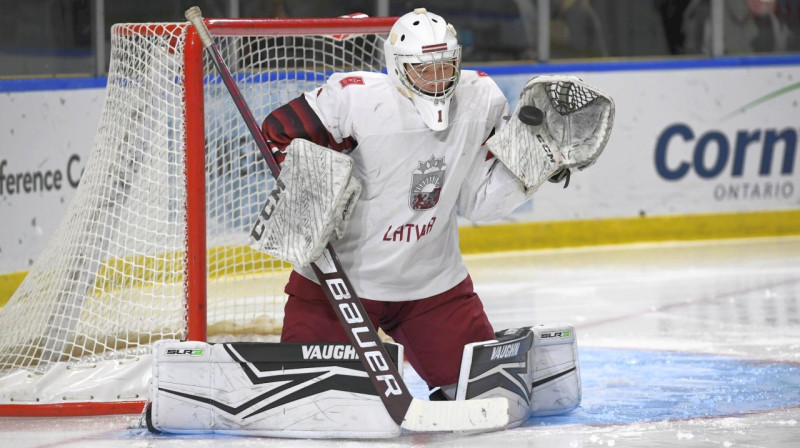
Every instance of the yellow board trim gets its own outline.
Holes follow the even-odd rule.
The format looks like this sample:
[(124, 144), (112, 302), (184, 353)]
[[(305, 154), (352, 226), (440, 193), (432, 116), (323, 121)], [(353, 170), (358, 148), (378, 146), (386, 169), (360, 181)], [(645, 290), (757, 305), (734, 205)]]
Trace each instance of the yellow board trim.
[(464, 254), (514, 250), (561, 248), (581, 246), (653, 242), (796, 235), (800, 234), (800, 209), (787, 211), (684, 215), (567, 221), (529, 222), (460, 228), (460, 245)]
[[(800, 235), (800, 210), (783, 211), (686, 215), (565, 221), (531, 222), (467, 227), (460, 227), (460, 243), (463, 253), (469, 254), (515, 250), (560, 248), (583, 246), (651, 242), (795, 235)], [(248, 271), (255, 272), (275, 261), (246, 247), (227, 247), (213, 250), (209, 257), (209, 272), (210, 278), (230, 274), (225, 268), (214, 269), (215, 260), (228, 260), (235, 256), (248, 267)], [(27, 275), (26, 271), (0, 274), (0, 306), (4, 306)], [(167, 266), (176, 260), (169, 260)], [(114, 264), (107, 267), (119, 267)]]
[[(182, 253), (172, 252), (156, 255), (141, 255), (107, 260), (99, 267), (94, 290), (108, 292), (113, 290), (147, 286), (160, 283), (181, 283), (184, 277)], [(289, 269), (291, 265), (263, 253), (257, 252), (248, 246), (222, 246), (209, 248), (207, 254), (207, 278), (214, 279), (229, 276), (234, 274), (243, 275), (271, 272), (277, 269)]]
[(26, 271), (20, 271), (18, 272), (4, 273), (0, 275), (0, 307), (4, 306), (19, 286), (22, 283), (28, 272)]

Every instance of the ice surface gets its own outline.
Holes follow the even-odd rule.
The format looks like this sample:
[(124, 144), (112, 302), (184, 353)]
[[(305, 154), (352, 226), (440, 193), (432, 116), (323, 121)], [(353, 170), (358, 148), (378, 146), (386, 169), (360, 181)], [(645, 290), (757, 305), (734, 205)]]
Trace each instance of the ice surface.
[[(9, 447), (318, 447), (405, 447), (409, 446), (466, 447), (604, 447), (631, 446), (800, 447), (800, 237), (786, 237), (685, 243), (649, 244), (495, 254), (471, 257), (467, 261), (477, 290), (496, 329), (540, 323), (570, 322), (576, 325), (583, 385), (583, 404), (570, 415), (529, 420), (521, 428), (469, 436), (446, 434), (402, 436), (394, 439), (373, 441), (319, 441), (210, 436), (157, 436), (140, 429), (126, 429), (138, 416), (115, 416), (68, 418), (0, 418), (0, 446)], [(408, 379), (413, 393), (424, 394), (423, 383), (412, 372)]]

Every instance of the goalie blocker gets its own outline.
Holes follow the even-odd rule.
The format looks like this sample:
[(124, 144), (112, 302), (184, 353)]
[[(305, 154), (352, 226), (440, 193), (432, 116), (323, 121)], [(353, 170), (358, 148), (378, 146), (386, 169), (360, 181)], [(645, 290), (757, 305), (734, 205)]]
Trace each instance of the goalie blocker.
[[(151, 431), (188, 434), (209, 433), (296, 438), (381, 438), (398, 436), (403, 431), (391, 418), (370, 382), (352, 346), (338, 343), (237, 343), (211, 344), (200, 342), (158, 341), (154, 348), (152, 402), (147, 412), (147, 426)], [(446, 399), (466, 400), (501, 397), (509, 401), (509, 427), (518, 426), (530, 417), (568, 413), (580, 404), (581, 390), (575, 333), (572, 325), (549, 325), (505, 330), (497, 333), (497, 339), (465, 345), (458, 383), (442, 389)], [(402, 372), (403, 347), (397, 344), (386, 344), (389, 355)]]
[(254, 249), (286, 261), (296, 266), (307, 266), (319, 258), (328, 242), (343, 235), (354, 206), (361, 192), (361, 183), (353, 174), (353, 161), (349, 156), (297, 137), (286, 147), (286, 157), (274, 188), (257, 218), (250, 235), (250, 246)]

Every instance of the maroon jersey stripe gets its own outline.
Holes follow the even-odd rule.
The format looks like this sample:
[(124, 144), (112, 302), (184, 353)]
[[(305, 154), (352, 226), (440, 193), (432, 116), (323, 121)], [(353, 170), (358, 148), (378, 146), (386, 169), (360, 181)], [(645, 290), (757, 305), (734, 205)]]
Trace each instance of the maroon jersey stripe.
[(285, 128), (284, 121), (285, 112), (283, 109), (287, 106), (281, 106), (266, 117), (262, 124), (262, 131), (265, 138), (271, 146), (273, 146), (282, 151), (291, 141), (290, 131)]
[[(271, 147), (284, 151), (294, 138), (302, 138), (323, 146), (339, 151), (349, 152), (358, 143), (353, 139), (349, 137), (338, 144), (307, 102), (303, 95), (274, 110), (262, 123), (262, 130)], [(282, 153), (279, 162), (284, 158)]]
[(296, 117), (303, 129), (305, 136), (299, 136), (322, 146), (329, 147), (332, 139), (330, 134), (324, 126), (319, 118), (310, 106), (303, 95), (291, 101), (287, 104)]
[(290, 142), (285, 133), (283, 125), (279, 119), (274, 114), (270, 114), (262, 123), (262, 132), (278, 164), (282, 163), (286, 155), (282, 151)]
[[(486, 139), (482, 142), (481, 146), (485, 146), (487, 141), (495, 134), (495, 128), (492, 128), (492, 129)], [(487, 154), (485, 158), (485, 161), (487, 161), (494, 157), (493, 153), (491, 151), (487, 151)]]
[(334, 137), (325, 127), (317, 115), (307, 102), (304, 95), (289, 103), (304, 125), (310, 136), (309, 140), (314, 142), (322, 146), (328, 147), (337, 151), (346, 153), (356, 146), (356, 141), (351, 137), (344, 138), (341, 143), (337, 143)]
[(346, 137), (348, 138), (343, 139), (342, 143), (333, 142), (334, 146), (333, 149), (342, 152), (346, 153), (350, 153), (357, 145), (357, 141), (351, 137)]

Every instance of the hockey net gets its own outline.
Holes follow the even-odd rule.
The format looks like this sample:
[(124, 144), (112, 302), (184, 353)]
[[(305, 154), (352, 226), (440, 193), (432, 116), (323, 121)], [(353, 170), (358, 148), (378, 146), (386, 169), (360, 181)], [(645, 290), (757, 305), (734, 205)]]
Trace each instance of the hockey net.
[[(151, 344), (160, 339), (220, 340), (266, 338), (280, 333), (285, 284), (290, 267), (246, 247), (252, 223), (274, 183), (231, 99), (189, 23), (161, 24), (118, 24), (112, 28), (111, 59), (105, 103), (92, 151), (75, 195), (61, 224), (19, 289), (0, 312), (0, 415), (67, 415), (139, 412), (149, 395)], [(322, 84), (333, 71), (383, 70), (382, 42), (394, 19), (387, 18), (323, 19), (206, 20), (215, 42), (257, 119), (263, 119), (272, 109)]]

